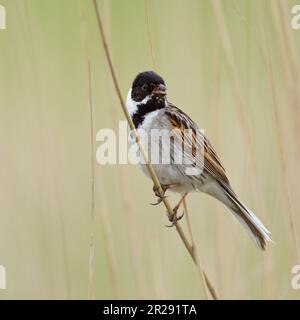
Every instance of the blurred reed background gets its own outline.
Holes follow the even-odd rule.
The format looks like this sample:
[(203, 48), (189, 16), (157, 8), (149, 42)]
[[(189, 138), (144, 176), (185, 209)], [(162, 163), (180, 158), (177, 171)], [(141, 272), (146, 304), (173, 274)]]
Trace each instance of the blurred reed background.
[[(0, 264), (7, 268), (7, 290), (0, 290), (0, 298), (29, 299), (87, 299), (89, 294), (89, 268), (93, 266), (93, 274), (90, 278), (94, 299), (117, 298), (129, 299), (142, 298), (197, 299), (203, 296), (198, 274), (175, 230), (163, 227), (167, 220), (164, 207), (153, 207), (148, 204), (153, 201), (152, 183), (133, 165), (101, 166), (95, 163), (94, 174), (95, 189), (94, 218), (91, 224), (91, 172), (90, 106), (92, 102), (94, 133), (103, 128), (117, 128), (119, 120), (124, 119), (111, 80), (100, 39), (92, 0), (0, 0), (7, 12), (7, 30), (0, 30), (0, 137), (1, 141), (0, 194)], [(241, 198), (263, 221), (271, 231), (275, 244), (269, 246), (265, 253), (260, 252), (248, 238), (245, 232), (230, 216), (224, 206), (204, 194), (193, 194), (187, 199), (194, 235), (203, 265), (221, 298), (233, 299), (300, 298), (300, 292), (291, 288), (291, 269), (299, 260), (300, 203), (299, 198), (300, 122), (300, 70), (299, 66), (300, 32), (290, 28), (291, 8), (298, 1), (270, 0), (186, 0), (147, 0), (106, 0), (98, 1), (121, 88), (125, 97), (134, 76), (140, 71), (155, 68), (167, 81), (169, 99), (188, 113), (209, 136), (221, 158), (234, 188)], [(89, 263), (91, 229), (94, 233), (94, 265)], [(178, 198), (173, 194), (169, 200), (175, 204)], [(94, 154), (99, 145), (94, 138)]]

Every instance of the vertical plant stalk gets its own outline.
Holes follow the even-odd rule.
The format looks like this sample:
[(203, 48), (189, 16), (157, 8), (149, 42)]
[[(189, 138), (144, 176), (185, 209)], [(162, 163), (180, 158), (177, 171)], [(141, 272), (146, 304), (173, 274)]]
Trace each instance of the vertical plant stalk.
[(94, 225), (95, 223), (95, 169), (94, 152), (95, 148), (94, 141), (94, 114), (93, 110), (92, 89), (92, 85), (91, 62), (88, 47), (86, 36), (86, 20), (79, 1), (78, 3), (78, 7), (80, 18), (80, 24), (81, 40), (84, 51), (85, 51), (87, 67), (87, 100), (89, 116), (90, 132), (90, 157), (91, 175), (90, 179), (91, 187), (91, 199), (90, 208), (91, 212), (90, 221), (90, 228), (89, 251), (89, 261), (88, 284), (88, 299), (91, 300), (94, 298), (94, 275), (95, 253)]
[(289, 185), (288, 181), (287, 164), (285, 154), (286, 154), (284, 146), (284, 141), (282, 129), (282, 126), (279, 119), (280, 119), (278, 109), (278, 104), (277, 100), (275, 82), (270, 50), (269, 43), (269, 36), (265, 35), (266, 39), (266, 43), (268, 60), (268, 72), (270, 79), (270, 85), (271, 89), (272, 99), (274, 110), (274, 114), (277, 130), (278, 150), (282, 172), (282, 178), (284, 185), (283, 189), (285, 194), (288, 208), (289, 219), (291, 231), (292, 240), (294, 245), (294, 255), (297, 262), (299, 262), (300, 257), (299, 252), (299, 247), (295, 225), (295, 220), (294, 211), (292, 205), (291, 194)]
[(132, 202), (132, 198), (130, 195), (130, 191), (128, 188), (129, 180), (124, 169), (120, 167), (119, 178), (119, 184), (123, 205), (124, 210), (126, 214), (126, 221), (128, 232), (127, 230), (130, 243), (130, 249), (132, 257), (132, 262), (135, 280), (139, 297), (141, 299), (147, 299), (147, 287), (145, 283), (144, 270), (142, 259), (142, 251), (141, 244), (138, 238), (137, 230), (136, 225), (136, 215), (135, 208)]
[[(218, 36), (214, 37), (214, 44), (212, 52), (213, 68), (213, 80), (212, 85), (213, 91), (211, 95), (213, 98), (211, 105), (212, 106), (213, 114), (212, 119), (214, 119), (214, 128), (213, 132), (215, 133), (214, 138), (214, 145), (217, 151), (221, 149), (220, 136), (221, 138), (220, 131), (221, 126), (220, 115), (220, 100), (221, 102), (220, 93), (220, 85), (221, 79), (220, 66), (221, 62), (220, 55), (220, 45), (218, 41)], [(216, 201), (214, 205), (215, 211), (214, 218), (212, 223), (215, 225), (215, 229), (216, 233), (214, 237), (215, 241), (215, 253), (216, 259), (215, 268), (215, 272), (217, 276), (218, 290), (221, 297), (223, 294), (223, 275), (224, 271), (222, 267), (220, 267), (222, 264), (222, 259), (221, 252), (223, 252), (223, 247), (221, 231), (219, 220), (221, 215), (219, 205)]]
[[(289, 23), (282, 21), (281, 16), (287, 14), (284, 10), (285, 7), (279, 9), (279, 2), (281, 5), (281, 1), (271, 1), (270, 6), (272, 15), (273, 23), (276, 33), (276, 39), (279, 48), (278, 53), (280, 57), (280, 61), (284, 77), (284, 84), (289, 92), (288, 98), (290, 101), (292, 120), (294, 127), (295, 135), (298, 136), (300, 135), (300, 118), (299, 103), (300, 99), (299, 86), (300, 78), (299, 80), (298, 64), (294, 57), (295, 56), (294, 49), (293, 39), (291, 39), (291, 30), (287, 29)], [(299, 139), (295, 139), (297, 154), (299, 158), (300, 155), (300, 146)], [(284, 29), (284, 32), (281, 30)]]
[[(263, 64), (266, 70), (268, 69), (267, 63), (267, 59), (265, 51), (256, 35), (254, 27), (250, 24), (250, 2), (247, 3), (247, 12), (244, 16), (237, 3), (237, 0), (234, 0), (233, 7), (239, 17), (245, 26), (247, 31), (247, 43), (248, 45), (247, 50), (247, 54), (249, 54), (250, 46), (250, 38), (253, 44), (255, 44), (261, 56)], [(270, 256), (270, 252), (268, 255), (264, 255), (263, 264), (263, 271), (264, 277), (263, 288), (263, 292), (266, 292), (266, 288), (268, 288), (269, 284), (272, 283), (272, 276), (274, 276), (270, 270), (271, 261)], [(266, 207), (265, 203), (262, 199), (263, 192), (257, 189), (257, 184), (255, 184), (254, 189), (254, 194), (255, 200), (260, 208), (262, 212), (266, 212)], [(250, 72), (249, 65), (250, 67), (249, 61), (251, 61), (250, 57), (247, 57), (248, 64), (247, 65), (247, 83), (248, 85), (250, 77), (249, 72)], [(249, 96), (250, 98), (249, 90), (249, 86), (247, 85), (248, 91), (247, 98), (247, 109), (249, 106)]]
[(94, 298), (94, 272), (95, 250), (94, 230), (95, 214), (95, 173), (94, 152), (95, 148), (94, 143), (94, 117), (93, 112), (92, 89), (92, 85), (91, 64), (89, 52), (86, 37), (86, 20), (82, 9), (80, 4), (80, 0), (78, 0), (78, 10), (80, 18), (80, 33), (82, 46), (84, 50), (86, 57), (87, 79), (87, 105), (89, 116), (89, 123), (90, 155), (91, 176), (90, 177), (91, 194), (90, 213), (90, 228), (89, 251), (89, 260), (88, 283), (88, 299), (91, 300)]
[[(284, 21), (282, 23), (282, 27), (286, 36), (287, 46), (289, 50), (290, 55), (290, 59), (289, 59), (291, 71), (293, 78), (291, 82), (292, 90), (291, 97), (292, 95), (291, 104), (293, 107), (294, 105), (293, 112), (296, 115), (293, 117), (294, 121), (294, 125), (297, 137), (300, 137), (300, 93), (299, 89), (300, 85), (299, 66), (296, 47), (292, 36), (292, 32), (289, 28), (289, 23), (288, 19), (289, 15), (288, 8), (288, 4), (279, 1), (278, 4), (281, 8), (280, 12)], [(299, 264), (300, 260), (299, 244), (296, 231), (296, 220), (293, 208), (290, 212), (291, 227), (293, 232), (293, 236), (297, 255), (297, 261)], [(285, 164), (286, 160), (285, 152), (282, 155), (284, 166), (284, 177), (289, 200), (291, 207), (292, 200), (290, 188), (288, 182), (287, 165)], [(298, 141), (297, 145), (298, 157), (300, 154), (300, 148), (299, 139), (295, 139)]]
[[(139, 299), (146, 299), (147, 295), (147, 287), (145, 283), (144, 269), (142, 261), (142, 251), (141, 244), (138, 238), (137, 228), (136, 224), (137, 216), (131, 191), (128, 187), (129, 181), (128, 173), (124, 169), (121, 165), (116, 174), (117, 184), (119, 188), (122, 206), (125, 213), (126, 218), (125, 220), (127, 228), (127, 233), (129, 240), (129, 244), (131, 256), (131, 261), (133, 269), (133, 273), (132, 275), (135, 281), (137, 291)], [(110, 99), (110, 108), (112, 111), (110, 114), (114, 129), (118, 130), (117, 106), (114, 99)], [(109, 23), (110, 19), (110, 10), (109, 1), (105, 1), (103, 4), (103, 16), (104, 22)], [(107, 76), (108, 92), (112, 94), (114, 89), (112, 84), (110, 74), (108, 69)], [(110, 42), (110, 32), (106, 33), (108, 42)], [(109, 94), (110, 98), (111, 94)]]
[(193, 253), (194, 258), (195, 256), (195, 264), (197, 265), (197, 269), (199, 272), (202, 283), (204, 290), (205, 298), (208, 299), (208, 294), (205, 283), (205, 278), (200, 262), (198, 252), (194, 239), (192, 231), (192, 228), (190, 219), (185, 198), (184, 197), (183, 203), (184, 211), (186, 219), (188, 230), (190, 237), (191, 242), (191, 246)]
[(91, 205), (90, 238), (89, 263), (89, 273), (88, 296), (89, 299), (93, 299), (94, 295), (94, 271), (95, 249), (94, 233), (95, 211), (95, 169), (94, 152), (95, 148), (94, 143), (94, 129), (93, 104), (92, 97), (91, 74), (91, 63), (88, 59), (88, 77), (89, 99), (89, 105), (90, 127), (90, 137), (91, 159)]
[(265, 53), (255, 33), (253, 26), (251, 26), (247, 19), (242, 13), (237, 3), (237, 0), (234, 0), (233, 5), (233, 7), (237, 14), (245, 25), (248, 30), (250, 36), (251, 34), (252, 38), (258, 49), (262, 58), (264, 65), (267, 66), (267, 62)]
[[(24, 33), (22, 37), (27, 40), (29, 60), (26, 64), (30, 65), (33, 84), (35, 90), (35, 94), (34, 98), (37, 99), (31, 102), (39, 107), (35, 114), (39, 128), (39, 132), (40, 142), (39, 150), (44, 150), (43, 135), (43, 114), (45, 109), (44, 98), (42, 94), (42, 81), (37, 66), (36, 44), (34, 35), (31, 16), (30, 17), (29, 3), (25, 1), (25, 2), (15, 2), (15, 8), (11, 8), (16, 11), (18, 21), (21, 23), (21, 28)], [(54, 190), (56, 202), (58, 202), (57, 212), (58, 212), (59, 227), (62, 233), (60, 233), (62, 246), (62, 256), (64, 267), (64, 274), (66, 290), (66, 299), (72, 299), (72, 292), (70, 276), (70, 272), (68, 254), (68, 246), (65, 226), (63, 213), (60, 206), (60, 194), (57, 182), (58, 174), (58, 170), (55, 166), (55, 175), (53, 175)], [(42, 217), (40, 217), (41, 223), (45, 223)], [(25, 16), (21, 17), (21, 12), (23, 12)]]
[[(236, 66), (234, 54), (230, 37), (226, 23), (224, 15), (221, 8), (221, 1), (216, 0), (212, 0), (213, 9), (215, 16), (215, 20), (221, 37), (220, 37), (225, 57), (229, 71), (229, 75), (231, 79), (233, 88), (233, 92), (236, 103), (235, 105), (236, 107), (239, 120), (243, 134), (248, 153), (247, 158), (249, 161), (254, 173), (251, 177), (257, 176), (257, 169), (255, 155), (255, 150), (251, 134), (250, 126), (245, 113), (245, 106), (246, 104), (243, 95), (237, 68)], [(257, 185), (254, 180), (255, 185), (253, 189), (254, 196), (258, 203), (261, 203), (260, 207), (265, 206), (261, 196), (262, 193), (257, 190)]]
[(224, 16), (220, 7), (220, 2), (217, 0), (212, 0), (213, 11), (215, 15), (215, 19), (219, 32), (222, 45), (229, 71), (229, 74), (231, 78), (235, 96), (236, 102), (237, 111), (241, 125), (242, 125), (242, 130), (244, 137), (247, 142), (250, 152), (250, 154), (254, 155), (254, 148), (251, 136), (250, 131), (249, 125), (244, 111), (244, 102), (237, 69), (235, 63), (234, 56), (230, 39), (229, 35), (225, 21)]
[[(105, 35), (103, 26), (102, 21), (99, 10), (97, 0), (93, 0), (97, 21), (105, 54), (108, 63), (115, 88), (119, 101), (132, 133), (133, 137), (138, 145), (145, 162), (146, 167), (153, 182), (158, 191), (161, 192), (163, 191), (160, 183), (155, 172), (144, 151), (139, 139), (136, 129), (130, 116), (125, 105), (119, 85), (117, 79), (113, 64), (111, 58)], [(196, 262), (196, 258), (193, 251), (192, 247), (186, 237), (180, 225), (176, 222), (176, 229), (186, 248), (190, 254), (198, 269), (200, 266)], [(206, 275), (205, 276), (206, 284), (209, 289), (212, 296), (215, 300), (217, 297), (210, 281)], [(167, 199), (164, 197), (163, 202), (169, 214), (174, 213)]]
[[(290, 16), (289, 12), (290, 8), (289, 4), (282, 1), (277, 1), (276, 5), (280, 7), (276, 10), (281, 14), (281, 25), (283, 30), (284, 38), (286, 42), (284, 49), (284, 58), (287, 62), (290, 68), (291, 72), (290, 91), (291, 89), (291, 103), (293, 118), (294, 128), (295, 132), (298, 137), (300, 136), (300, 90), (299, 92), (300, 82), (299, 66), (298, 59), (297, 50), (294, 39), (292, 35), (293, 31), (290, 27), (290, 21), (289, 23)], [(297, 150), (297, 154), (300, 158), (300, 146), (299, 139), (295, 139)], [(286, 59), (286, 51), (289, 57)], [(271, 4), (274, 5), (274, 3)]]
[(147, 25), (147, 30), (149, 42), (151, 54), (152, 61), (154, 68), (155, 72), (157, 69), (157, 67), (155, 55), (154, 48), (153, 44), (151, 31), (149, 17), (148, 4), (148, 0), (144, 0), (145, 10), (146, 19)]
[(105, 191), (102, 184), (99, 185), (100, 189), (99, 191), (100, 199), (100, 209), (101, 215), (100, 215), (102, 231), (103, 232), (104, 244), (105, 249), (108, 263), (109, 271), (110, 278), (112, 286), (112, 293), (113, 299), (119, 299), (119, 289), (117, 279), (117, 261), (115, 253), (115, 247), (114, 249), (113, 239), (108, 208), (106, 200), (106, 196)]
[[(86, 18), (79, 1), (78, 0), (81, 26), (80, 24), (82, 46), (85, 52), (87, 64), (87, 75), (88, 83), (87, 87), (90, 118), (91, 159), (92, 169), (91, 175), (92, 177), (92, 188), (91, 211), (92, 209), (91, 218), (89, 253), (89, 272), (88, 295), (89, 299), (93, 299), (94, 289), (94, 276), (95, 246), (94, 234), (95, 214), (95, 196), (96, 188), (95, 179), (94, 136), (94, 111), (92, 97), (92, 79), (90, 57), (86, 33)], [(99, 196), (100, 200), (100, 221), (102, 229), (103, 238), (103, 242), (107, 259), (110, 278), (112, 286), (112, 295), (114, 299), (118, 298), (117, 271), (117, 264), (113, 242), (111, 229), (105, 192), (102, 185), (100, 185)]]

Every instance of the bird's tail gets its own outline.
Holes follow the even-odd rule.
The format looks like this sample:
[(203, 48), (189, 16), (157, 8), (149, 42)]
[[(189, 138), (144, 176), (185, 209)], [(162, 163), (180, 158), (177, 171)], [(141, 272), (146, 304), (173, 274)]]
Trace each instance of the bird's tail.
[(239, 200), (230, 187), (222, 184), (222, 188), (225, 192), (225, 193), (229, 201), (224, 202), (225, 204), (231, 211), (238, 220), (245, 228), (252, 239), (260, 249), (265, 250), (267, 241), (272, 241), (270, 237), (270, 232), (256, 216), (252, 211), (248, 208)]

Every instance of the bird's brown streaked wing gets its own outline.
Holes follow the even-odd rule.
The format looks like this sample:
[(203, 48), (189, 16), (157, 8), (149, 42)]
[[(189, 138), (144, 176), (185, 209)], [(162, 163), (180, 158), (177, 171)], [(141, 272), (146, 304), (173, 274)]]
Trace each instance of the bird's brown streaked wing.
[[(219, 158), (216, 153), (212, 145), (205, 135), (201, 131), (196, 124), (192, 121), (190, 117), (181, 110), (169, 102), (165, 110), (165, 113), (169, 120), (171, 124), (172, 129), (178, 130), (182, 138), (183, 136), (183, 129), (192, 129), (193, 133), (194, 141), (188, 142), (193, 145), (191, 148), (195, 146), (199, 149), (201, 156), (204, 157), (204, 172), (209, 173), (212, 177), (216, 179), (222, 183), (230, 187), (229, 181), (226, 175), (225, 170), (221, 163)], [(199, 159), (199, 163), (202, 163), (203, 161)], [(186, 138), (185, 141), (181, 143), (187, 143)]]

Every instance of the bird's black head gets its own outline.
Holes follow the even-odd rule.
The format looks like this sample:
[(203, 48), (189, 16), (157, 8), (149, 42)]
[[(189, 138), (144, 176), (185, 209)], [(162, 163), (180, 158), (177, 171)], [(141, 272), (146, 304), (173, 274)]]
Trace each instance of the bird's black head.
[(164, 101), (166, 94), (166, 88), (164, 80), (158, 74), (153, 71), (146, 71), (138, 74), (134, 80), (132, 85), (131, 98), (136, 102), (140, 102), (147, 97), (153, 98), (158, 101)]

